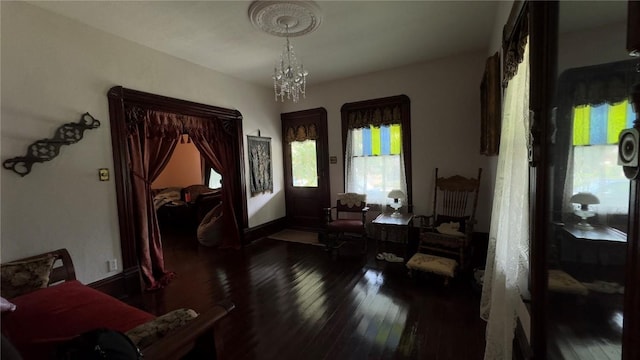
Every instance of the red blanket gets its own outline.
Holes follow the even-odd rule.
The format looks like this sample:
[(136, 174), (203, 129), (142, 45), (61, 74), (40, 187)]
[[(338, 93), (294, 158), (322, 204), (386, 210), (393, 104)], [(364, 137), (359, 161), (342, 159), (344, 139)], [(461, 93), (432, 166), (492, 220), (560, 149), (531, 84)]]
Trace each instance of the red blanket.
[(109, 328), (124, 332), (153, 319), (153, 315), (126, 304), (110, 296), (74, 280), (46, 288), (11, 299), (17, 306), (16, 311), (2, 313), (1, 332), (17, 349), (25, 360), (34, 359), (49, 359), (54, 353), (57, 345), (74, 337), (86, 331), (97, 328)]

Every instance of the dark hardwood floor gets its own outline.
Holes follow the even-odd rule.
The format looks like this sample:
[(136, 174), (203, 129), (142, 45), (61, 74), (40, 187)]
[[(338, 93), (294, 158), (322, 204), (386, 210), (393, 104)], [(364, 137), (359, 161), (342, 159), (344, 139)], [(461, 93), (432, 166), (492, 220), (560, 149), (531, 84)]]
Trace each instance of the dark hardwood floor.
[(223, 359), (483, 359), (485, 324), (479, 317), (479, 295), (464, 278), (456, 279), (445, 288), (441, 278), (425, 276), (415, 279), (409, 278), (403, 264), (375, 260), (374, 246), (369, 246), (370, 252), (366, 258), (345, 247), (337, 261), (332, 261), (322, 247), (267, 239), (258, 240), (240, 250), (222, 250), (200, 246), (193, 234), (178, 234), (163, 230), (166, 268), (178, 274), (168, 288), (152, 293), (146, 293), (136, 300), (138, 305), (155, 314), (161, 314), (184, 306), (200, 311), (223, 299), (230, 299), (237, 306), (217, 327), (224, 341)]

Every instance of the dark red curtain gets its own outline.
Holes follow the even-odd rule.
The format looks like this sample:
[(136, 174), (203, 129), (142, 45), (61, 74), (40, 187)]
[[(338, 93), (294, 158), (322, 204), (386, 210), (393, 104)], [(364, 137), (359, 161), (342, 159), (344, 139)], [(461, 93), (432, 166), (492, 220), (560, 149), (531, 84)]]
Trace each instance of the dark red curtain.
[(144, 282), (147, 290), (153, 290), (161, 288), (167, 285), (175, 274), (165, 270), (161, 238), (151, 190), (151, 184), (159, 175), (168, 163), (182, 132), (182, 124), (178, 115), (174, 114), (147, 110), (135, 114), (134, 118), (129, 118), (128, 140), (132, 186), (132, 192), (137, 242), (136, 246)]
[(225, 181), (234, 178), (236, 171), (236, 167), (241, 165), (236, 163), (235, 156), (235, 145), (233, 141), (234, 136), (226, 131), (223, 122), (217, 119), (210, 120), (206, 119), (191, 117), (185, 117), (183, 120), (184, 128), (188, 133), (197, 149), (208, 164), (210, 164), (215, 171), (222, 175), (222, 195), (224, 230), (223, 232), (224, 236), (221, 243), (221, 247), (226, 248), (239, 248), (241, 243), (240, 236), (240, 231), (237, 220), (241, 215), (235, 211), (242, 211), (233, 207), (233, 194), (237, 192), (235, 181)]

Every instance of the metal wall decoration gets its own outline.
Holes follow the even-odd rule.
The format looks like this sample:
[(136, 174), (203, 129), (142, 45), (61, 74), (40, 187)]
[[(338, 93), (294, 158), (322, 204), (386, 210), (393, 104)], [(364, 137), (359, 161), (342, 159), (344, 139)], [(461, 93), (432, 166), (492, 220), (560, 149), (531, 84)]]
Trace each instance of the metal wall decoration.
[(248, 152), (250, 172), (250, 190), (251, 196), (266, 192), (273, 193), (273, 184), (271, 158), (271, 138), (268, 137), (252, 136), (247, 135)]
[(82, 139), (85, 130), (98, 128), (100, 125), (100, 121), (96, 119), (87, 112), (83, 114), (77, 123), (68, 123), (61, 126), (57, 129), (53, 138), (39, 140), (29, 145), (26, 155), (5, 160), (2, 167), (13, 171), (22, 176), (29, 174), (34, 163), (40, 163), (51, 160), (57, 156), (62, 145), (67, 145), (75, 143)]

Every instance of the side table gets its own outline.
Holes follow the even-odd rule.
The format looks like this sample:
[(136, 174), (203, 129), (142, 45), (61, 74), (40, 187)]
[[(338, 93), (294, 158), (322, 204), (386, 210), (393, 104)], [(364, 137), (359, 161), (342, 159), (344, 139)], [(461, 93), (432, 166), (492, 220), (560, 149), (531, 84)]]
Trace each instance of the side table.
[(409, 232), (412, 225), (413, 218), (413, 214), (409, 213), (398, 216), (393, 216), (389, 214), (382, 213), (373, 220), (372, 224), (381, 228), (381, 235), (380, 239), (376, 241), (376, 253), (379, 253), (381, 242), (389, 242), (389, 234), (392, 233), (396, 235), (395, 237), (400, 240), (399, 242), (405, 245), (404, 253), (405, 263), (407, 260)]

